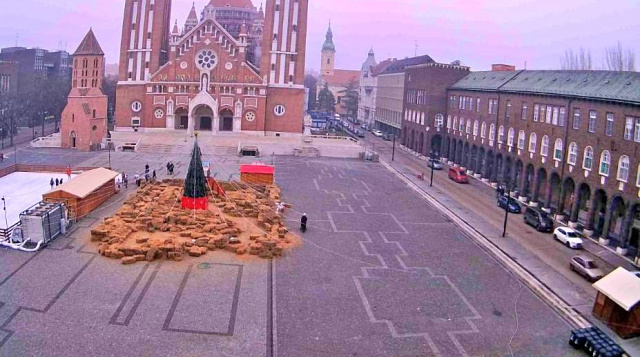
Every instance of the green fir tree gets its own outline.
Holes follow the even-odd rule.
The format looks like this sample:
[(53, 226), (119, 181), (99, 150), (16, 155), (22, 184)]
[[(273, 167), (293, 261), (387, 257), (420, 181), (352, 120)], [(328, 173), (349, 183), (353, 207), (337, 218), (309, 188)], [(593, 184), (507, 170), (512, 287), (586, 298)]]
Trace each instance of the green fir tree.
[(192, 152), (192, 155), (184, 189), (184, 196), (190, 198), (200, 198), (207, 197), (208, 191), (207, 181), (204, 172), (202, 161), (202, 154), (196, 139)]

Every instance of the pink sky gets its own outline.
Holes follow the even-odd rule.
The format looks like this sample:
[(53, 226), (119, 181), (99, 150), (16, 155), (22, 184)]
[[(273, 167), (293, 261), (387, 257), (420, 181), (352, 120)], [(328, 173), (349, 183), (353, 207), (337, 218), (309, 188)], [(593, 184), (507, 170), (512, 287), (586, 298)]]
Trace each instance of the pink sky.
[[(320, 52), (329, 19), (331, 19), (337, 51), (337, 68), (360, 69), (370, 47), (374, 48), (378, 61), (388, 57), (402, 58), (414, 55), (418, 43), (417, 54), (428, 54), (438, 62), (449, 62), (458, 59), (475, 70), (487, 70), (492, 63), (507, 63), (522, 68), (526, 60), (528, 69), (558, 69), (565, 48), (591, 48), (596, 66), (601, 66), (603, 48), (619, 41), (638, 52), (640, 48), (640, 0), (616, 0), (604, 2), (600, 0), (318, 0), (310, 0), (307, 58), (307, 69), (318, 69)], [(65, 48), (72, 53), (90, 26), (93, 28), (107, 56), (107, 63), (118, 62), (124, 0), (20, 0), (4, 2), (0, 25), (0, 47), (14, 46), (18, 33), (18, 45), (51, 49)], [(191, 6), (192, 0), (173, 0), (173, 16), (182, 26)], [(200, 0), (195, 3), (199, 12), (209, 0)]]

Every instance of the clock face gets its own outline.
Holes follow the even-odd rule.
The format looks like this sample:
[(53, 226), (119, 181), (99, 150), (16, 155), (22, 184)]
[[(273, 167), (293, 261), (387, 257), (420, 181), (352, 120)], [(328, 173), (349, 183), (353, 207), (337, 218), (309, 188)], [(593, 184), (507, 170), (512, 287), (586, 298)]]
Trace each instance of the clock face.
[(228, 61), (225, 65), (225, 69), (230, 70), (234, 69), (233, 68), (233, 63), (229, 62)]
[(247, 112), (245, 116), (246, 120), (250, 122), (254, 121), (256, 118), (256, 116), (254, 112)]
[(164, 111), (161, 109), (156, 109), (155, 112), (155, 117), (158, 119), (160, 119), (164, 117)]
[(139, 101), (134, 101), (131, 105), (131, 109), (135, 112), (137, 113), (141, 111), (142, 107), (142, 103)]
[(188, 65), (188, 63), (186, 62), (181, 62), (180, 67), (180, 68), (184, 70), (185, 69), (187, 69)]
[(214, 68), (217, 64), (217, 55), (211, 50), (201, 50), (196, 57), (196, 64), (199, 69), (204, 70), (210, 70)]

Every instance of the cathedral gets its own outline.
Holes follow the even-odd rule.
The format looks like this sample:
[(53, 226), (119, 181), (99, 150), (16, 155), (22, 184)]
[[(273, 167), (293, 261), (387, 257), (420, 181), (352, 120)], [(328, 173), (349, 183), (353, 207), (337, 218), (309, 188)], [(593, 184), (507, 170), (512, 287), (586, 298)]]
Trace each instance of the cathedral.
[(267, 0), (265, 8), (256, 9), (250, 0), (211, 0), (198, 15), (194, 5), (182, 29), (176, 21), (171, 27), (171, 0), (126, 0), (121, 48), (115, 124), (115, 131), (175, 130), (191, 133), (195, 131), (216, 133), (239, 132), (266, 134), (302, 133), (303, 127), (305, 92), (304, 85), (308, 0)]

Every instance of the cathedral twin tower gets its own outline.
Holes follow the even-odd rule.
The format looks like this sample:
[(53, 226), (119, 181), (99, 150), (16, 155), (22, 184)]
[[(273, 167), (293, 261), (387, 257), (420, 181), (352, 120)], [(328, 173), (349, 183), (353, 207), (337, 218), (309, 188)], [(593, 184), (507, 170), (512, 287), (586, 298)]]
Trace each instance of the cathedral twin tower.
[(170, 130), (225, 132), (302, 133), (305, 95), (304, 84), (304, 72), (308, 0), (267, 0), (265, 9), (257, 10), (250, 0), (211, 0), (198, 16), (194, 6), (183, 29), (171, 25), (172, 0), (126, 0), (124, 12), (115, 126), (116, 130), (127, 131)]

